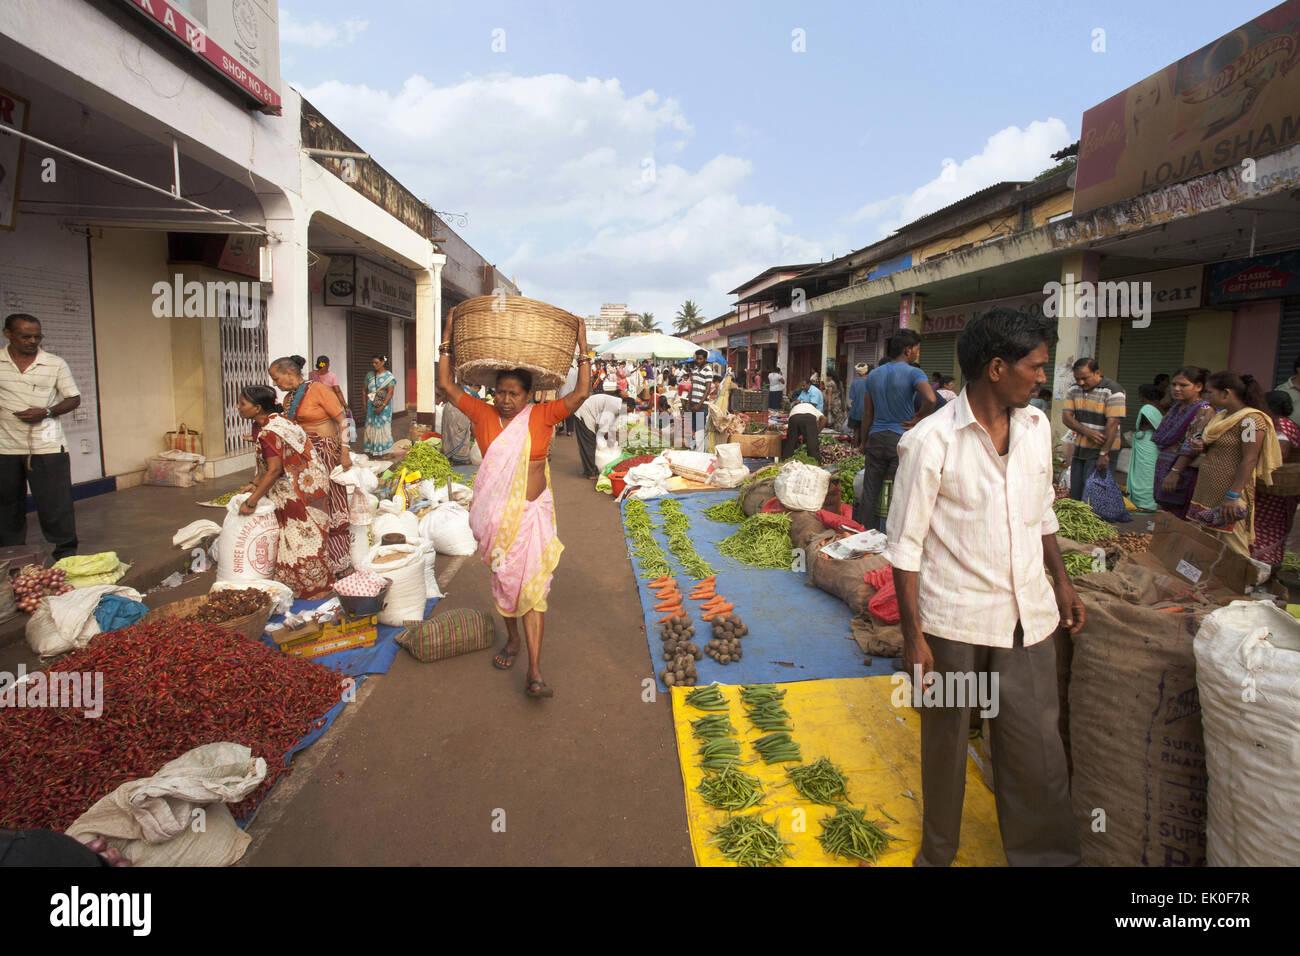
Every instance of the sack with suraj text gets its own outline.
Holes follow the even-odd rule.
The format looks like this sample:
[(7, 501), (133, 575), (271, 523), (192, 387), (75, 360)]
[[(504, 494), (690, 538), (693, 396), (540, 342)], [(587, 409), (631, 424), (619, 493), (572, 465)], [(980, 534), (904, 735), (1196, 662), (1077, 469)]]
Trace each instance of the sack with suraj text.
[(457, 609), (440, 613), (430, 620), (406, 622), (406, 629), (398, 635), (397, 642), (419, 660), (425, 662), (440, 660), (482, 649), (490, 648), (494, 642), (494, 627), (492, 617), (480, 611), (467, 609)]
[(201, 433), (196, 430), (189, 429), (182, 422), (175, 431), (166, 432), (164, 437), (165, 449), (203, 455), (202, 438)]

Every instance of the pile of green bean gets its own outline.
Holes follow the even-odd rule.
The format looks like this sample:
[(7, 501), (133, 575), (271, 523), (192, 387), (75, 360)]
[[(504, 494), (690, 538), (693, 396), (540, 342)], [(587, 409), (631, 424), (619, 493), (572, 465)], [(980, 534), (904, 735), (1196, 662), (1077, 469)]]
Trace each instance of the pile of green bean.
[(746, 565), (759, 568), (790, 570), (792, 566), (793, 548), (789, 533), (791, 519), (789, 514), (769, 514), (759, 513), (746, 518), (735, 533), (717, 544), (717, 549), (720, 553)]
[(1087, 553), (1075, 551), (1069, 551), (1062, 555), (1065, 570), (1069, 576), (1074, 577), (1105, 569), (1104, 562), (1100, 568), (1093, 557)]
[(1090, 544), (1100, 539), (1114, 536), (1115, 530), (1113, 526), (1102, 520), (1087, 503), (1068, 498), (1060, 498), (1055, 501), (1053, 507), (1060, 525), (1059, 534), (1083, 544)]
[(826, 757), (822, 757), (812, 764), (796, 766), (787, 770), (787, 774), (798, 793), (815, 803), (827, 805), (836, 805), (848, 800), (847, 786), (848, 780)]
[(727, 713), (714, 713), (691, 722), (692, 733), (697, 738), (703, 740), (710, 740), (735, 734), (739, 732), (731, 723)]
[(817, 838), (825, 852), (835, 858), (840, 856), (875, 863), (879, 852), (886, 849), (889, 842), (895, 838), (871, 821), (865, 819), (865, 811), (841, 805), (833, 817), (822, 817), (821, 822), (822, 831)]
[(696, 790), (707, 804), (713, 807), (731, 812), (739, 812), (759, 803), (764, 795), (760, 780), (741, 769), (734, 762), (718, 772), (706, 775)]
[(672, 499), (663, 499), (660, 504), (660, 511), (664, 518), (663, 528), (668, 538), (670, 549), (681, 564), (686, 574), (698, 581), (714, 573), (710, 565), (699, 556), (689, 536), (690, 522), (677, 501)]
[(799, 746), (787, 732), (775, 732), (764, 736), (753, 742), (754, 749), (767, 764), (791, 762), (801, 762), (802, 758)]
[(707, 711), (729, 711), (729, 705), (716, 684), (712, 684), (696, 688), (686, 695), (685, 700), (686, 704), (698, 710)]
[(784, 858), (793, 858), (788, 848), (791, 844), (783, 840), (776, 826), (765, 821), (758, 815), (745, 816), (734, 816), (712, 831), (714, 837), (707, 843), (717, 847), (719, 853), (726, 859), (741, 866), (755, 867), (781, 864)]
[(724, 502), (711, 506), (703, 511), (704, 515), (711, 520), (719, 522), (737, 524), (742, 523), (746, 517), (739, 499), (732, 498)]
[(644, 579), (656, 579), (666, 574), (671, 570), (667, 560), (667, 555), (659, 545), (653, 534), (653, 523), (643, 500), (633, 498), (626, 501), (624, 519), (624, 527), (632, 546), (632, 553), (637, 559), (641, 571), (639, 576)]

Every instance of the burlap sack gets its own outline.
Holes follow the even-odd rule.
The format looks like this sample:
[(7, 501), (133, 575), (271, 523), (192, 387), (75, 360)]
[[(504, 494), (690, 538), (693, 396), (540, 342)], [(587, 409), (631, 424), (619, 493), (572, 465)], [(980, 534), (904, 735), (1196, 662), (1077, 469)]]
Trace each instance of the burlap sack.
[(855, 559), (836, 560), (822, 553), (820, 548), (836, 538), (836, 532), (828, 532), (810, 540), (807, 550), (807, 584), (818, 588), (841, 599), (854, 615), (866, 615), (868, 604), (877, 590), (863, 580), (864, 574), (888, 565), (884, 555), (869, 555)]
[(1072, 793), (1084, 864), (1102, 866), (1193, 866), (1205, 864), (1206, 765), (1192, 643), (1202, 618), (1216, 606), (1196, 599), (1184, 603), (1185, 610), (1167, 614), (1108, 593), (1134, 588), (1115, 573), (1085, 575), (1075, 581), (1086, 610), (1086, 626), (1074, 639), (1069, 682), (1069, 749), (1073, 765)]
[(756, 482), (745, 489), (741, 497), (742, 509), (747, 516), (751, 516), (761, 511), (763, 504), (769, 499), (775, 496), (775, 477)]
[(790, 537), (794, 548), (801, 549), (806, 552), (814, 538), (824, 535), (828, 530), (815, 512), (791, 512)]
[(903, 654), (903, 638), (900, 624), (884, 624), (867, 615), (854, 615), (850, 622), (853, 638), (865, 655), (873, 657), (898, 658)]

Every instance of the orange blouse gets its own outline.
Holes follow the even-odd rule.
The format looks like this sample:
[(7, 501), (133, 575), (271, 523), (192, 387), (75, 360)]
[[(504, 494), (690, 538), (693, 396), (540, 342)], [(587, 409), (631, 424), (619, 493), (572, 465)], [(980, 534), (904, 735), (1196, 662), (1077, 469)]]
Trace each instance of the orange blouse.
[(328, 421), (335, 421), (343, 412), (342, 406), (332, 388), (319, 382), (312, 382), (308, 387), (293, 419), (299, 425), (316, 425)]
[[(553, 426), (564, 420), (569, 414), (563, 399), (557, 399), (549, 402), (534, 404), (528, 421), (531, 437), (530, 461), (546, 459), (553, 432)], [(468, 394), (463, 394), (455, 406), (472, 422), (475, 438), (481, 451), (485, 454), (492, 441), (503, 431), (499, 415), (495, 407)]]

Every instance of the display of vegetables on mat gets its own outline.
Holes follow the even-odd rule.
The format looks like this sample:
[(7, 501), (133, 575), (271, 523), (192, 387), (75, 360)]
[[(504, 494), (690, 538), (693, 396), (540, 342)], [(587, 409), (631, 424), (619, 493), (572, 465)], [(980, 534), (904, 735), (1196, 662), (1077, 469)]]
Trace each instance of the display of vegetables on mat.
[(788, 732), (781, 731), (766, 735), (753, 742), (754, 749), (767, 764), (802, 761), (799, 745), (795, 742)]
[(713, 713), (691, 722), (692, 734), (700, 739), (707, 740), (737, 734), (739, 730), (731, 723), (728, 713)]
[(776, 826), (763, 820), (759, 815), (734, 816), (712, 831), (713, 837), (707, 843), (716, 847), (719, 853), (726, 859), (741, 866), (755, 867), (781, 864), (785, 858), (793, 858), (788, 848), (791, 844), (783, 840)]
[(759, 803), (763, 796), (763, 788), (758, 778), (746, 772), (733, 762), (715, 773), (706, 774), (701, 783), (696, 789), (705, 803), (715, 808), (734, 813), (744, 810)]
[(879, 852), (886, 849), (890, 841), (898, 839), (865, 817), (865, 811), (839, 805), (833, 817), (822, 817), (821, 822), (821, 832), (817, 838), (826, 853), (833, 858), (842, 857), (875, 863)]
[(415, 442), (402, 460), (391, 467), (391, 473), (400, 474), (403, 468), (408, 472), (418, 472), (422, 479), (432, 479), (437, 487), (443, 487), (453, 474), (451, 463), (433, 444), (424, 442)]
[(304, 736), (323, 725), (324, 715), (341, 702), (344, 677), (314, 662), (296, 658), (216, 626), (187, 619), (170, 619), (99, 634), (86, 648), (74, 651), (53, 667), (28, 678), (28, 704), (38, 674), (43, 685), (53, 683), (56, 674), (103, 676), (102, 714), (87, 718), (84, 709), (46, 706), (0, 707), (0, 826), (17, 829), (34, 828), (63, 831), (90, 806), (128, 780), (153, 776), (168, 762), (201, 745), (221, 741), (245, 745), (266, 761), (267, 777), (259, 787), (231, 809), (237, 819), (247, 816), (288, 768), (286, 755)]
[(1106, 570), (1104, 562), (1099, 562), (1089, 553), (1074, 551), (1069, 551), (1062, 555), (1065, 570), (1070, 577), (1076, 577), (1082, 575)]
[(61, 568), (46, 569), (36, 565), (27, 565), (22, 568), (11, 582), (15, 597), (15, 601), (19, 609), (30, 614), (36, 611), (43, 597), (61, 595), (73, 590), (72, 586), (66, 583), (66, 572)]
[(256, 588), (227, 589), (211, 592), (207, 598), (189, 618), (205, 623), (220, 624), (240, 618), (265, 609), (273, 602), (269, 592)]
[(1285, 552), (1281, 566), (1281, 570), (1293, 572), (1300, 572), (1300, 555), (1292, 552)]
[(729, 705), (716, 684), (711, 684), (705, 687), (697, 688), (686, 695), (685, 700), (686, 704), (698, 710), (707, 711), (729, 711)]
[(623, 525), (626, 533), (632, 544), (632, 553), (637, 558), (642, 578), (660, 577), (667, 574), (670, 569), (667, 559), (667, 555), (659, 545), (653, 534), (653, 522), (644, 501), (640, 499), (632, 498), (626, 501)]
[(1059, 534), (1080, 543), (1089, 544), (1101, 538), (1112, 537), (1117, 533), (1112, 525), (1102, 520), (1087, 503), (1068, 498), (1060, 498), (1055, 501), (1053, 507), (1060, 525)]
[(776, 731), (787, 731), (793, 729), (790, 715), (784, 708), (782, 703), (787, 691), (772, 684), (760, 684), (758, 685), (744, 685), (741, 690), (741, 699), (746, 708), (746, 716), (755, 727), (761, 730)]
[(738, 761), (741, 752), (740, 743), (735, 737), (726, 736), (714, 738), (702, 741), (697, 753), (702, 758), (707, 769), (713, 769), (706, 766), (709, 761), (728, 760), (733, 762)]
[(697, 553), (689, 535), (690, 523), (679, 502), (671, 498), (665, 498), (660, 501), (660, 511), (664, 518), (663, 529), (668, 539), (670, 549), (679, 562), (687, 575), (698, 580), (712, 575), (713, 570)]
[(797, 766), (787, 769), (786, 774), (797, 791), (806, 798), (815, 803), (827, 805), (834, 805), (848, 801), (847, 779), (840, 770), (825, 757), (820, 757), (814, 764)]
[(750, 567), (770, 569), (791, 570), (793, 549), (789, 533), (791, 519), (788, 513), (771, 514), (757, 513), (745, 519), (736, 532), (716, 545), (718, 552)]
[(659, 674), (660, 680), (667, 686), (694, 686), (698, 677), (694, 663), (703, 658), (703, 653), (697, 644), (687, 639), (695, 633), (688, 615), (678, 614), (673, 616), (661, 626), (660, 636), (664, 643), (664, 659), (668, 666)]
[(740, 660), (743, 655), (741, 639), (748, 634), (748, 628), (735, 613), (726, 612), (714, 616), (712, 620), (713, 638), (705, 647), (705, 653), (720, 663), (726, 665)]
[(740, 502), (737, 498), (730, 498), (726, 501), (705, 508), (703, 513), (708, 519), (719, 522), (738, 524), (744, 521), (746, 517)]

